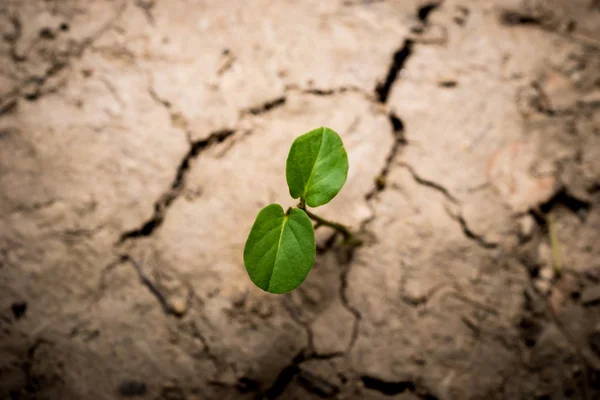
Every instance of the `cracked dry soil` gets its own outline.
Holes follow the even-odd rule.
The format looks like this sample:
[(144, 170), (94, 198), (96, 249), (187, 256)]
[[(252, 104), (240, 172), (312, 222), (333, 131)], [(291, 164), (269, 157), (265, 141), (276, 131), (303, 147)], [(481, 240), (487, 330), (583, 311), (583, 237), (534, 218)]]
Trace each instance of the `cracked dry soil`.
[[(237, 1), (233, 0), (0, 0), (0, 399), (343, 399), (600, 399), (600, 4), (594, 0), (382, 0)], [(349, 179), (338, 197), (319, 210), (322, 215), (348, 224), (369, 238), (361, 248), (348, 251), (326, 227), (317, 230), (318, 254), (314, 269), (300, 289), (283, 296), (265, 294), (252, 285), (241, 262), (244, 242), (258, 210), (273, 201), (292, 206), (285, 180), (285, 156), (294, 137), (324, 124), (342, 135), (350, 158)]]

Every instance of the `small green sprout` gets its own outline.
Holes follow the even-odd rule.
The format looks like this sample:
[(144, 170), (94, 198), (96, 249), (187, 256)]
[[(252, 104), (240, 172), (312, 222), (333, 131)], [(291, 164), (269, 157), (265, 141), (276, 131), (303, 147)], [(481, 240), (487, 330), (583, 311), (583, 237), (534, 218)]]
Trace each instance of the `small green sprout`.
[[(348, 158), (340, 136), (332, 129), (321, 127), (296, 138), (291, 146), (286, 165), (286, 178), (290, 194), (295, 199), (299, 199), (298, 207), (290, 207), (285, 213), (279, 204), (270, 204), (259, 212), (250, 232), (244, 248), (244, 262), (251, 281), (265, 291), (278, 294), (286, 293), (296, 288), (305, 280), (315, 261), (316, 247), (314, 230), (320, 226), (329, 226), (343, 235), (346, 242), (351, 242), (354, 238), (350, 230), (341, 224), (329, 221), (310, 212), (306, 207), (317, 207), (328, 203), (338, 194), (347, 179), (348, 169)], [(314, 228), (311, 219), (317, 223)]]

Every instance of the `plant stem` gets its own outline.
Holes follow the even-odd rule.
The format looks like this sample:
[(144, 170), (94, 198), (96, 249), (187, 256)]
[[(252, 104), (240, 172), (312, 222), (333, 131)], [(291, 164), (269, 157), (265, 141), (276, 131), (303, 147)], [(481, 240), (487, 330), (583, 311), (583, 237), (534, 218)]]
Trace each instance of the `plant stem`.
[(297, 207), (306, 212), (309, 218), (310, 218), (316, 222), (315, 228), (322, 226), (327, 226), (333, 229), (342, 234), (346, 243), (351, 243), (359, 245), (363, 242), (360, 239), (356, 238), (349, 228), (341, 224), (328, 220), (317, 215), (306, 209), (305, 203), (301, 200)]
[(549, 215), (547, 221), (549, 237), (551, 246), (553, 263), (554, 270), (557, 276), (560, 276), (562, 272), (562, 266), (560, 254), (560, 250), (554, 221), (551, 215)]
[(331, 227), (339, 232), (343, 235), (345, 239), (347, 239), (353, 236), (352, 232), (348, 228), (341, 224), (334, 222), (328, 220), (316, 215), (309, 211), (305, 209), (305, 211), (310, 218), (317, 222), (317, 224)]

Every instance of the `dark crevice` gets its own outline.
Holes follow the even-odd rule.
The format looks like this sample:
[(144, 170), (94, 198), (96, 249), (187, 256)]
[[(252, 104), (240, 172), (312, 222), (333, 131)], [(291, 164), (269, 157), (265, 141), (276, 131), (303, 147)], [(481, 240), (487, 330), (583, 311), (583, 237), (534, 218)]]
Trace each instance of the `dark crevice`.
[(541, 25), (541, 19), (533, 16), (510, 10), (505, 10), (501, 15), (500, 20), (502, 24), (510, 26), (523, 25)]
[(385, 381), (377, 378), (366, 376), (362, 376), (361, 379), (364, 385), (367, 389), (375, 390), (381, 393), (389, 396), (393, 396), (402, 393), (406, 391), (414, 392), (416, 385), (411, 381)]
[(177, 315), (177, 314), (172, 308), (164, 294), (160, 290), (156, 285), (143, 271), (139, 263), (132, 258), (126, 255), (121, 257), (121, 262), (130, 262), (134, 268), (139, 278), (142, 283), (158, 301), (160, 303), (161, 307), (166, 314)]
[(446, 188), (439, 184), (435, 182), (427, 180), (417, 175), (413, 168), (408, 164), (404, 163), (400, 163), (400, 165), (406, 168), (411, 174), (416, 182), (424, 186), (426, 186), (439, 192), (445, 196), (448, 200), (455, 204), (458, 204), (458, 200), (453, 196), (450, 193)]
[(293, 305), (289, 299), (290, 298), (285, 298), (282, 302), (283, 306), (290, 316), (299, 326), (303, 328), (306, 333), (307, 337), (307, 347), (309, 352), (314, 352), (314, 344), (313, 333), (310, 325), (302, 320), (300, 313)]
[[(123, 1), (118, 7), (113, 18), (112, 18), (105, 24), (99, 27), (96, 31), (79, 42), (73, 42), (67, 54), (65, 54), (58, 59), (53, 59), (50, 65), (44, 73), (40, 76), (29, 76), (24, 79), (19, 86), (18, 93), (23, 95), (24, 99), (31, 101), (37, 100), (44, 95), (55, 92), (57, 88), (48, 89), (45, 92), (44, 87), (49, 80), (57, 75), (69, 66), (73, 58), (77, 59), (81, 58), (87, 48), (96, 40), (100, 37), (113, 25), (114, 21), (119, 19), (125, 10), (127, 2)], [(18, 16), (10, 16), (10, 21), (13, 26), (13, 33), (8, 36), (8, 41), (11, 45), (10, 52), (11, 57), (15, 63), (20, 63), (28, 61), (29, 53), (33, 52), (35, 43), (31, 45), (25, 50), (25, 54), (19, 54), (17, 51), (17, 44), (22, 35), (23, 28), (20, 20)], [(40, 33), (41, 39), (52, 39), (56, 33), (47, 29), (43, 29)], [(62, 23), (59, 28), (63, 31), (69, 30), (69, 25)], [(28, 87), (27, 91), (22, 89)]]
[[(386, 103), (388, 99), (392, 86), (398, 77), (399, 74), (404, 67), (413, 50), (414, 42), (412, 39), (405, 39), (401, 47), (394, 53), (391, 64), (385, 79), (376, 85), (375, 92), (377, 100), (381, 103)], [(435, 10), (441, 4), (438, 2), (429, 2), (417, 9), (417, 16), (423, 25), (426, 25), (431, 12)]]
[[(309, 89), (305, 90), (305, 93), (314, 95), (319, 96), (327, 96), (332, 95), (336, 93), (336, 90), (332, 89)], [(344, 90), (343, 88), (338, 91), (343, 92)]]
[(258, 392), (254, 399), (259, 400), (271, 400), (279, 398), (282, 395), (289, 384), (302, 373), (306, 381), (307, 376), (304, 371), (301, 370), (300, 365), (305, 362), (313, 360), (328, 360), (345, 355), (342, 353), (322, 354), (318, 354), (311, 352), (307, 352), (306, 349), (302, 349), (296, 356), (294, 356), (290, 363), (283, 368), (281, 370), (271, 385), (263, 391)]
[(306, 354), (302, 351), (292, 359), (291, 363), (284, 367), (279, 373), (272, 384), (267, 389), (262, 392), (259, 392), (255, 398), (257, 400), (261, 400), (265, 399), (270, 400), (278, 398), (285, 390), (289, 384), (297, 375), (300, 371), (299, 365), (303, 362), (307, 360)]
[[(184, 316), (185, 312), (173, 305), (169, 300), (168, 296), (164, 294), (160, 287), (145, 273), (139, 262), (138, 262), (128, 254), (122, 254), (115, 263), (111, 265), (116, 265), (120, 263), (130, 263), (133, 267), (141, 282), (156, 299), (160, 305), (163, 312), (167, 315), (171, 315), (178, 318), (182, 318)], [(209, 358), (216, 363), (214, 355), (210, 353), (210, 347), (208, 342), (195, 325), (192, 325), (188, 328), (191, 335), (200, 340), (205, 347)], [(188, 308), (195, 296), (193, 290), (188, 286), (188, 292), (185, 300), (186, 304), (185, 308)]]
[[(539, 210), (542, 214), (548, 214), (554, 209), (560, 207), (566, 208), (580, 218), (583, 223), (590, 208), (590, 203), (577, 198), (568, 192), (567, 188), (562, 188), (550, 199), (546, 202), (540, 205)], [(537, 217), (535, 221), (539, 221)]]
[(35, 375), (33, 371), (33, 365), (35, 361), (36, 355), (37, 350), (38, 351), (39, 347), (45, 344), (48, 345), (52, 343), (42, 338), (37, 338), (34, 342), (28, 349), (26, 359), (22, 367), (23, 371), (25, 377), (24, 388), (26, 392), (32, 394), (37, 392), (40, 390), (41, 382), (38, 376)]
[(11, 310), (15, 319), (18, 320), (22, 318), (25, 314), (27, 310), (27, 302), (23, 301), (19, 301), (11, 304)]
[(252, 115), (259, 115), (267, 112), (273, 109), (281, 106), (285, 104), (286, 98), (282, 96), (272, 100), (270, 100), (260, 105), (247, 109), (247, 112)]
[(211, 133), (208, 138), (193, 142), (177, 169), (176, 175), (169, 189), (159, 197), (154, 206), (154, 212), (151, 218), (140, 227), (123, 233), (120, 238), (119, 243), (122, 243), (129, 239), (141, 237), (150, 236), (163, 222), (169, 207), (179, 196), (185, 185), (185, 180), (190, 168), (192, 161), (204, 150), (209, 147), (222, 142), (234, 134), (235, 130), (222, 130)]
[(339, 293), (342, 304), (345, 309), (352, 314), (354, 318), (353, 323), (352, 332), (349, 344), (346, 353), (352, 350), (355, 344), (358, 337), (361, 319), (362, 319), (362, 315), (358, 309), (351, 305), (346, 293), (348, 285), (348, 275), (350, 271), (350, 265), (348, 265), (344, 268), (343, 268), (340, 274), (340, 289)]
[(401, 143), (401, 144), (405, 144), (407, 143), (404, 137), (404, 124), (402, 120), (396, 115), (392, 112), (391, 114), (390, 112), (389, 118), (393, 128), (393, 130), (397, 138), (397, 141)]
[(435, 10), (435, 9), (439, 7), (440, 3), (436, 2), (431, 2), (433, 3), (428, 3), (420, 7), (417, 12), (417, 15), (419, 19), (422, 23), (426, 23), (431, 12)]
[(257, 392), (260, 387), (260, 382), (255, 379), (243, 376), (236, 381), (235, 387), (239, 392), (244, 393), (250, 393)]
[(155, 5), (155, 1), (153, 0), (136, 0), (135, 2), (135, 6), (142, 10), (151, 25), (155, 25), (155, 20), (153, 14), (152, 15), (152, 10)]
[(476, 242), (480, 246), (486, 249), (493, 249), (498, 247), (498, 244), (486, 241), (484, 237), (473, 232), (468, 226), (465, 220), (462, 215), (453, 215), (449, 213), (452, 218), (457, 221), (460, 225), (464, 235), (468, 238)]
[(393, 111), (389, 115), (389, 119), (393, 129), (394, 138), (394, 142), (387, 157), (386, 158), (384, 166), (381, 171), (377, 176), (375, 180), (375, 186), (365, 197), (368, 201), (378, 193), (384, 190), (386, 186), (387, 177), (394, 159), (402, 146), (406, 145), (408, 143), (405, 137), (404, 130), (404, 123)]
[[(460, 224), (463, 234), (468, 238), (476, 242), (480, 246), (486, 249), (492, 249), (498, 246), (496, 243), (486, 241), (484, 237), (475, 233), (470, 229), (463, 216), (459, 213), (457, 214), (451, 211), (447, 208), (446, 210), (449, 216)], [(419, 176), (409, 164), (403, 163), (398, 163), (407, 169), (417, 183), (430, 188), (444, 195), (445, 198), (457, 206), (459, 203), (457, 199), (453, 196), (450, 193), (445, 187), (435, 182), (427, 180)]]
[(410, 380), (402, 381), (387, 381), (369, 376), (362, 376), (361, 380), (365, 388), (377, 391), (388, 396), (394, 396), (403, 393), (407, 391), (412, 393), (421, 399), (428, 400), (438, 400), (438, 397), (437, 397), (417, 386), (415, 382)]
[(285, 86), (285, 92), (295, 91), (300, 93), (305, 94), (316, 96), (330, 96), (347, 93), (356, 93), (361, 95), (371, 101), (374, 101), (373, 95), (369, 92), (357, 86), (343, 86), (328, 88), (323, 88), (313, 87), (309, 84), (308, 88), (304, 87), (294, 84), (290, 84)]
[(332, 249), (336, 243), (336, 240), (338, 236), (338, 232), (334, 232), (329, 235), (329, 236), (323, 243), (322, 245), (317, 243), (316, 250), (317, 255), (325, 254), (326, 253)]
[(396, 51), (393, 56), (392, 64), (391, 64), (386, 77), (384, 81), (377, 84), (375, 91), (376, 97), (380, 103), (386, 103), (388, 99), (392, 86), (406, 62), (412, 53), (414, 42), (410, 39), (406, 39), (401, 48)]
[(304, 370), (300, 370), (298, 377), (298, 383), (306, 390), (311, 393), (315, 394), (320, 397), (325, 398), (330, 398), (335, 396), (340, 392), (340, 388), (336, 385), (319, 376)]

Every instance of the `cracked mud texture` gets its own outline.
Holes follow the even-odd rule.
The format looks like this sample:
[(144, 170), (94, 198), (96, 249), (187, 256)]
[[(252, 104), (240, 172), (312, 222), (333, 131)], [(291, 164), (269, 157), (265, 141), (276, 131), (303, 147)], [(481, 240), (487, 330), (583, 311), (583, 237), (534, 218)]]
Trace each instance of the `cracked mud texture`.
[[(600, 3), (595, 0), (341, 0), (319, 1), (0, 0), (0, 399), (349, 399), (599, 399), (600, 393)], [(293, 138), (322, 124), (341, 133), (351, 165), (347, 183), (338, 196), (318, 213), (351, 226), (367, 238), (362, 247), (348, 250), (326, 227), (317, 229), (318, 259), (306, 282), (295, 292), (280, 296), (264, 293), (250, 282), (242, 262), (243, 245), (258, 210), (271, 202), (292, 206), (285, 180), (285, 159)]]

